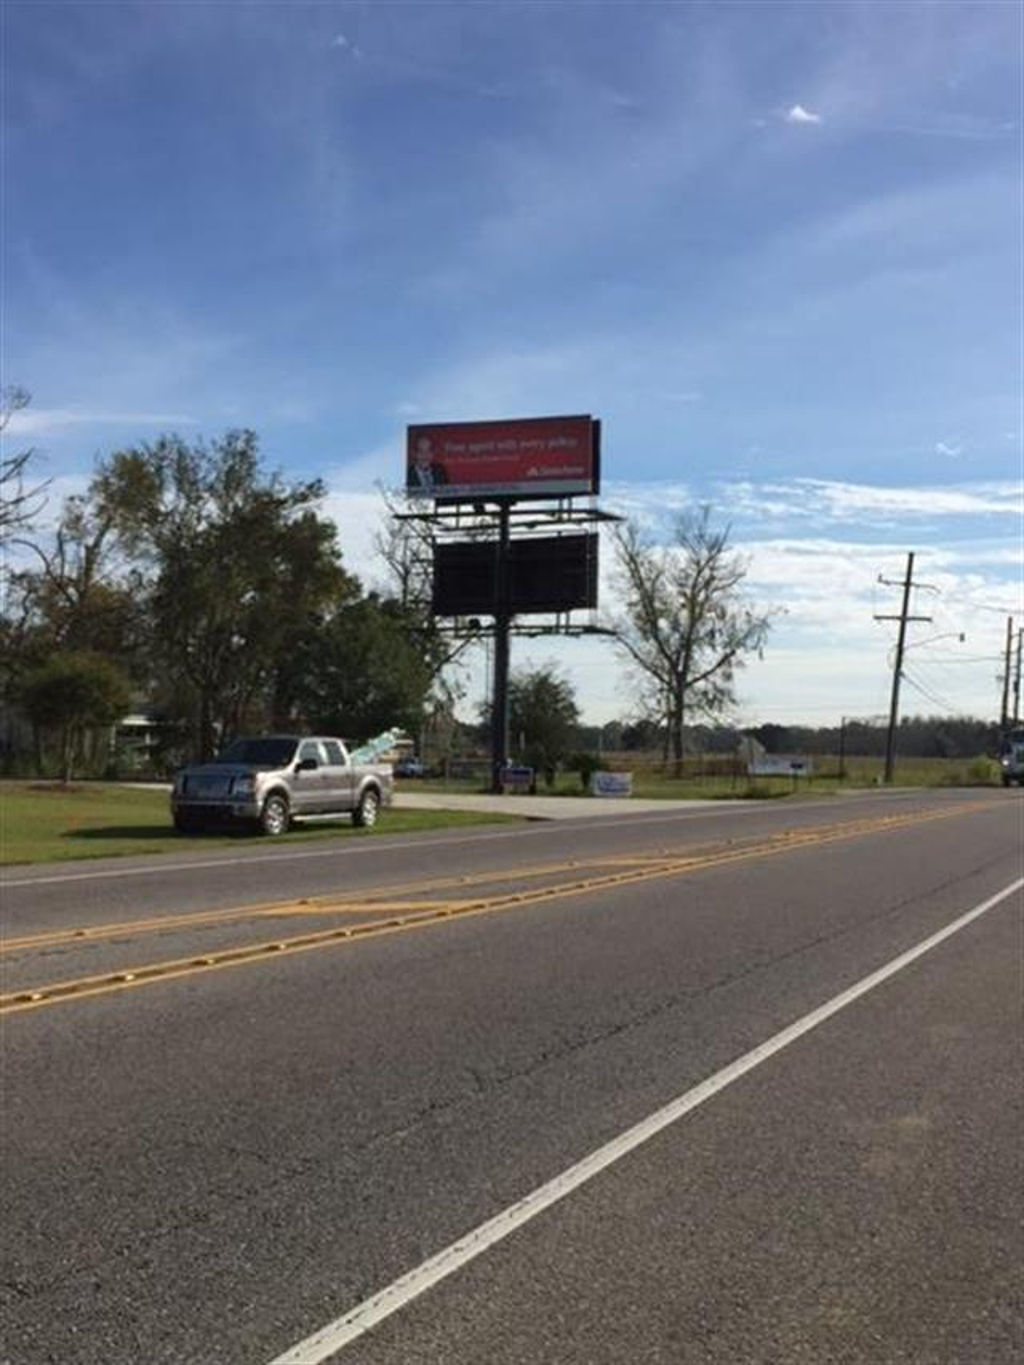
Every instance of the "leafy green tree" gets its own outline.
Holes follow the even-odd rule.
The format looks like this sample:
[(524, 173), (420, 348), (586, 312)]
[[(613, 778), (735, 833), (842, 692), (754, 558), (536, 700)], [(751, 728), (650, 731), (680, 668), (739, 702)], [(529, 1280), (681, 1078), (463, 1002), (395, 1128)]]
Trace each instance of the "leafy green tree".
[(526, 763), (542, 774), (549, 785), (553, 784), (559, 763), (569, 754), (575, 743), (579, 711), (572, 685), (551, 666), (531, 670), (514, 672), (509, 680), (509, 712), (512, 743)]
[(416, 732), (431, 684), (431, 668), (421, 649), (406, 612), (396, 603), (371, 595), (342, 605), (332, 616), (307, 632), (289, 661), (286, 685), (297, 711), (311, 728), (363, 740), (394, 726)]
[(83, 737), (88, 730), (112, 724), (125, 714), (129, 704), (130, 690), (127, 678), (108, 660), (85, 653), (63, 653), (53, 655), (47, 662), (27, 675), (20, 689), (21, 706), (37, 730), (57, 732), (60, 742), (61, 772), (64, 782), (72, 781), (76, 759), (81, 751)]
[(116, 558), (111, 515), (89, 494), (67, 498), (53, 533), (22, 539), (22, 545), (36, 556), (33, 564), (10, 574), (5, 616), (9, 622), (19, 621), (23, 650), (28, 654), (57, 650), (103, 654), (131, 673), (138, 670), (142, 627), (141, 604), (137, 585)]
[(318, 480), (291, 484), (263, 468), (254, 432), (233, 430), (214, 442), (189, 444), (176, 435), (116, 454), (100, 466), (92, 493), (113, 519), (120, 546), (141, 564), (146, 578), (153, 667), (174, 697), (192, 706), (197, 750), (204, 758), (212, 753), (218, 740), (246, 725), (284, 719), (292, 708), (290, 657), (333, 605), (358, 595), (358, 583), (342, 569), (334, 524), (318, 512), (326, 490)]
[(744, 560), (729, 548), (729, 528), (715, 528), (709, 507), (683, 517), (676, 522), (671, 543), (659, 547), (646, 538), (635, 523), (627, 521), (616, 530), (618, 585), (623, 607), (612, 624), (618, 648), (632, 667), (640, 687), (640, 700), (650, 718), (664, 725), (672, 758), (681, 764), (685, 723), (691, 714), (713, 719), (721, 716), (734, 701), (735, 676), (749, 654), (761, 652), (768, 637), (771, 617), (755, 610), (744, 598), (743, 585), (747, 570)]

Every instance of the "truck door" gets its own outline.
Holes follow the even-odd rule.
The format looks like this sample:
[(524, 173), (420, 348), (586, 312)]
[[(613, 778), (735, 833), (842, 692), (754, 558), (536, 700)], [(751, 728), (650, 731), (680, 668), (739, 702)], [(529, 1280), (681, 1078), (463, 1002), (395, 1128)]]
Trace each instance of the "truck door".
[(310, 814), (323, 810), (326, 804), (325, 777), (326, 757), (319, 742), (315, 740), (305, 740), (300, 744), (296, 757), (296, 766), (307, 760), (315, 760), (317, 767), (309, 769), (296, 771), (291, 776), (292, 806), (295, 815)]
[(326, 757), (326, 765), (324, 769), (324, 783), (326, 804), (325, 810), (343, 812), (352, 809), (352, 772), (341, 744), (337, 740), (325, 739), (322, 744)]

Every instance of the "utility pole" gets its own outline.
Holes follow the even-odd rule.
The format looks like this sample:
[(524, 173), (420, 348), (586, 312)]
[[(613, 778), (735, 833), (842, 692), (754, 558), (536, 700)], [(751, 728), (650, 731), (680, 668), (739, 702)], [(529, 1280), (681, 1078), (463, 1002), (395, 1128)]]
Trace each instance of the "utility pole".
[(1009, 725), (1009, 703), (1011, 680), (1011, 669), (1013, 638), (1013, 617), (1009, 616), (1007, 620), (1003, 682), (1000, 724), (1001, 729), (1005, 731)]
[(838, 776), (838, 780), (842, 783), (845, 778), (845, 758), (846, 716), (844, 715), (841, 719), (839, 735)]
[[(912, 616), (908, 614), (911, 590), (914, 586), (913, 577), (914, 552), (909, 552), (905, 576), (902, 583), (903, 593), (901, 610), (899, 616), (875, 614), (875, 620), (899, 620), (899, 628), (893, 674), (885, 760), (884, 781), (888, 786), (893, 780), (896, 752), (896, 736), (898, 717), (899, 695), (906, 635), (906, 628), (909, 621), (931, 622), (930, 616)], [(892, 586), (902, 586), (896, 581), (887, 579), (879, 575), (879, 582)]]
[(499, 508), (499, 532), (496, 573), (497, 600), (494, 615), (494, 662), (491, 716), (491, 753), (492, 757), (491, 792), (501, 794), (503, 774), (509, 759), (509, 700), (508, 696), (511, 628), (509, 551), (510, 543), (510, 508), (508, 502), (502, 502)]
[(1020, 724), (1020, 702), (1022, 675), (1022, 638), (1024, 638), (1024, 628), (1018, 628), (1017, 635), (1016, 665), (1015, 669), (1014, 684), (1013, 726)]

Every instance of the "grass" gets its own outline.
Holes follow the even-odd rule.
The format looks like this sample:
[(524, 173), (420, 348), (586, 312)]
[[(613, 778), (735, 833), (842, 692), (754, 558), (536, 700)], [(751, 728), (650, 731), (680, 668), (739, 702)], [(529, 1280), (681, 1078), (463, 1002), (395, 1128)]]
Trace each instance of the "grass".
[[(89, 783), (66, 787), (56, 783), (0, 782), (0, 865), (21, 864), (215, 848), (222, 846), (260, 846), (262, 840), (243, 831), (181, 836), (172, 829), (167, 792)], [(276, 841), (289, 843), (328, 839), (373, 837), (374, 832), (390, 834), (514, 820), (511, 816), (464, 812), (387, 810), (374, 831), (356, 830), (347, 819), (298, 828)]]
[[(844, 759), (845, 779), (840, 782), (838, 757), (828, 756), (814, 758), (815, 775), (809, 778), (767, 777), (750, 778), (744, 773), (730, 774), (727, 761), (686, 759), (684, 776), (678, 777), (664, 771), (662, 763), (652, 761), (649, 755), (617, 754), (609, 757), (608, 767), (633, 773), (633, 796), (648, 799), (735, 799), (758, 800), (826, 794), (881, 785), (884, 769), (884, 759), (854, 756)], [(897, 758), (894, 785), (908, 787), (991, 786), (999, 785), (999, 767), (990, 759), (982, 757), (973, 759)], [(480, 792), (483, 788), (480, 779), (412, 780), (400, 784), (405, 791)], [(538, 795), (586, 797), (577, 774), (561, 772), (550, 789), (543, 781), (538, 783)]]

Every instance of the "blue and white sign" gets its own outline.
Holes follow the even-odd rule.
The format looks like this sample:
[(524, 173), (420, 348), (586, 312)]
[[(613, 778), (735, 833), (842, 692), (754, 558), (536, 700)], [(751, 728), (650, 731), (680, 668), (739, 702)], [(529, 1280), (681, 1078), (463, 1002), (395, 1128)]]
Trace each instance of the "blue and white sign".
[(523, 765), (510, 765), (502, 767), (500, 776), (502, 791), (507, 792), (529, 792), (533, 785), (535, 773), (533, 768)]
[(632, 797), (632, 773), (604, 771), (596, 771), (591, 775), (590, 784), (590, 791), (592, 795), (600, 797)]
[(771, 755), (763, 754), (752, 759), (748, 765), (748, 774), (752, 776), (797, 777), (809, 777), (813, 772), (813, 762), (812, 758), (793, 755)]

